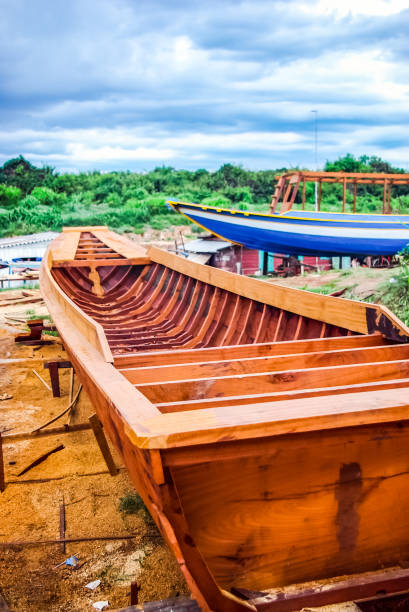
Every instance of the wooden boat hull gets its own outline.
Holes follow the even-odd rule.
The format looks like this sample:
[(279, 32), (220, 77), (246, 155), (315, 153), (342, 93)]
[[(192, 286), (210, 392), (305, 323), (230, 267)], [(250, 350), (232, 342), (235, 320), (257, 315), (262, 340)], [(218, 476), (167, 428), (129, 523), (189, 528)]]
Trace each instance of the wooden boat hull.
[(178, 560), (195, 598), (203, 610), (287, 610), (278, 596), (238, 598), (243, 589), (263, 592), (293, 584), (406, 564), (408, 560), (409, 526), (406, 516), (409, 473), (408, 436), (409, 330), (383, 307), (287, 289), (196, 264), (152, 247), (147, 253), (104, 228), (67, 229), (51, 246), (43, 263), (40, 280), (43, 295), (73, 363), (108, 434), (122, 456), (135, 485)]
[(409, 242), (409, 215), (389, 215), (351, 214), (302, 211), (290, 211), (280, 214), (264, 214), (235, 210), (224, 209), (170, 200), (166, 202), (175, 210), (207, 230), (224, 239), (250, 248), (264, 251), (297, 255), (340, 256), (394, 255), (405, 247)]

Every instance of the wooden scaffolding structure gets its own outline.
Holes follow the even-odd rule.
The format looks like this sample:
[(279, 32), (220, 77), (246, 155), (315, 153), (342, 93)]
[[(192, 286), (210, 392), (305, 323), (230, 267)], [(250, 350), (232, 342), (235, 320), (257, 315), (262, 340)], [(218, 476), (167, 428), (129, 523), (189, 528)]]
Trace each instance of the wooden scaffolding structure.
[(353, 184), (353, 212), (356, 212), (357, 185), (362, 184), (383, 185), (383, 214), (390, 214), (391, 210), (391, 205), (390, 207), (392, 186), (397, 185), (409, 185), (409, 174), (364, 173), (342, 172), (321, 172), (299, 171), (293, 171), (277, 176), (278, 181), (273, 195), (270, 208), (271, 213), (278, 212), (278, 208), (281, 200), (281, 213), (289, 211), (292, 207), (295, 201), (296, 196), (300, 188), (302, 189), (302, 210), (305, 210), (306, 192), (306, 183), (311, 182), (318, 183), (318, 188), (317, 209), (320, 210), (323, 183), (339, 183), (343, 184), (342, 212), (345, 212), (346, 206), (346, 202), (347, 184)]

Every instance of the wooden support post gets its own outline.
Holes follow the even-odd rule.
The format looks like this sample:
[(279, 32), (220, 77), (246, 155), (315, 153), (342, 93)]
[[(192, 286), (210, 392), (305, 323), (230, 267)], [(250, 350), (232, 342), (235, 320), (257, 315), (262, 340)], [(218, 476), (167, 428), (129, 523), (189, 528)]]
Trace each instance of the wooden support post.
[(58, 364), (55, 362), (49, 362), (48, 365), (49, 372), (50, 376), (50, 380), (52, 389), (53, 397), (60, 397), (59, 371)]
[(3, 448), (2, 435), (0, 431), (0, 492), (3, 492), (5, 489), (5, 480), (4, 467)]
[(384, 186), (383, 203), (383, 214), (385, 214), (386, 210), (387, 189), (387, 179), (384, 179)]
[(43, 364), (45, 369), (49, 369), (51, 385), (52, 387), (53, 397), (60, 397), (59, 371), (60, 368), (72, 368), (72, 365), (70, 361), (65, 361), (57, 360), (55, 361), (47, 361)]
[(130, 600), (130, 604), (131, 606), (136, 605), (140, 602), (138, 600), (139, 598), (139, 592), (141, 587), (140, 586), (137, 581), (132, 581), (131, 583)]
[(356, 211), (356, 207), (357, 189), (357, 184), (355, 180), (353, 187), (354, 188), (353, 195), (353, 213), (357, 212)]
[(320, 179), (319, 184), (318, 201), (318, 211), (320, 211), (321, 202), (322, 192), (322, 183)]
[(263, 254), (263, 274), (265, 277), (268, 273), (268, 252), (264, 251)]
[(62, 501), (60, 505), (59, 526), (59, 532), (61, 543), (61, 550), (64, 554), (66, 552), (65, 533), (66, 524), (65, 519), (65, 508), (64, 497), (63, 495), (62, 500)]
[(110, 450), (100, 422), (97, 415), (94, 413), (89, 419), (92, 428), (97, 442), (102, 454), (110, 474), (113, 476), (117, 475), (118, 471), (116, 467)]
[(306, 192), (306, 182), (304, 179), (303, 183), (302, 198), (302, 210), (305, 210)]
[(388, 197), (387, 210), (387, 214), (390, 214), (391, 212), (391, 198), (392, 182), (389, 182)]
[(342, 210), (343, 214), (345, 212), (346, 200), (346, 179), (344, 176), (343, 183), (343, 201)]
[(75, 372), (73, 366), (70, 371), (70, 375), (69, 392), (69, 403), (70, 405), (73, 399), (74, 390)]

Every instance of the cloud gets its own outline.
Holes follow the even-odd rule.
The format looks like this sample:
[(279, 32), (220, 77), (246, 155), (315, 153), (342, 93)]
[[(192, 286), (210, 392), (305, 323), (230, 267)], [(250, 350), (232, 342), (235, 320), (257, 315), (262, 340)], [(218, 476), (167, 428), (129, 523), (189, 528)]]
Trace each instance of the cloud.
[(226, 162), (241, 163), (246, 167), (261, 168), (313, 164), (312, 143), (313, 121), (312, 109), (318, 110), (319, 162), (347, 153), (380, 155), (400, 165), (406, 165), (405, 127), (409, 120), (408, 93), (409, 78), (407, 33), (409, 24), (409, 11), (404, 0), (289, 1), (251, 0), (198, 3), (133, 0), (53, 0), (20, 0), (3, 4), (0, 39), (0, 163), (21, 152), (35, 163), (47, 163), (63, 169), (146, 169), (162, 163), (184, 168), (215, 167)]

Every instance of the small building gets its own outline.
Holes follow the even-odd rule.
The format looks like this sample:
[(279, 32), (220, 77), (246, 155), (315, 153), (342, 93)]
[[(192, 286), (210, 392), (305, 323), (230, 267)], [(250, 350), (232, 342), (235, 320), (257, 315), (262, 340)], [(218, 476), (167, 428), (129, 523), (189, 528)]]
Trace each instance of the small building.
[(259, 259), (258, 250), (250, 249), (216, 238), (210, 236), (194, 240), (185, 244), (184, 250), (189, 260), (204, 264), (228, 271), (246, 275), (253, 275), (259, 273)]
[[(4, 278), (13, 274), (17, 274), (26, 268), (39, 269), (40, 262), (49, 244), (59, 234), (55, 232), (43, 232), (39, 233), (20, 236), (0, 238), (0, 261), (9, 263), (7, 267), (0, 266), (0, 277)], [(18, 287), (17, 281), (12, 280), (12, 288)]]

